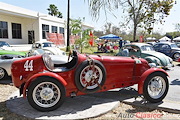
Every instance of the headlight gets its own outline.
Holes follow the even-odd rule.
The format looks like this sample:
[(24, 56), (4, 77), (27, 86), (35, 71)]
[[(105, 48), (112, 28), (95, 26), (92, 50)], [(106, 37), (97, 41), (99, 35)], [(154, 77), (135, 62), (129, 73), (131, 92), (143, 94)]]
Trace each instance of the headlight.
[(48, 54), (45, 53), (45, 55), (44, 53), (42, 57), (45, 65), (49, 70), (53, 70), (54, 69), (54, 65), (51, 58)]
[(152, 67), (156, 67), (156, 64), (154, 63), (149, 63), (149, 66)]
[(161, 66), (162, 65), (159, 59), (155, 59), (155, 62), (159, 65)]
[(169, 57), (169, 62), (172, 63), (173, 62), (172, 58)]

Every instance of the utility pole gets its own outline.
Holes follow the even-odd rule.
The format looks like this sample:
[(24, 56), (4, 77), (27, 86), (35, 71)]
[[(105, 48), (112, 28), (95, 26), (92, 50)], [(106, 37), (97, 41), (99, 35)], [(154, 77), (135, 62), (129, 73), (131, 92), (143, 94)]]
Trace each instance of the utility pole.
[(70, 0), (68, 0), (67, 13), (67, 44), (66, 51), (67, 53), (70, 49), (70, 44), (69, 46), (70, 42), (69, 44), (70, 39), (69, 30), (69, 25), (70, 17), (69, 19), (70, 13)]

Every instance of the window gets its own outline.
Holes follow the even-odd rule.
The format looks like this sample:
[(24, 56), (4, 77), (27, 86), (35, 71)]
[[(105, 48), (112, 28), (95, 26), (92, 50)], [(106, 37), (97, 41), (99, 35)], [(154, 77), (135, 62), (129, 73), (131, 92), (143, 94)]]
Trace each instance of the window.
[(170, 49), (170, 46), (166, 44), (164, 44), (163, 46), (162, 44), (162, 49)]
[(21, 24), (13, 23), (12, 24), (12, 38), (19, 39), (23, 38), (22, 37), (21, 30)]
[(49, 25), (42, 24), (42, 38), (45, 39), (46, 39), (46, 33), (49, 33)]
[(0, 21), (0, 38), (8, 38), (8, 23), (3, 21)]
[(60, 27), (59, 28), (59, 33), (64, 34), (64, 28)]
[(52, 33), (57, 33), (57, 26), (52, 26)]

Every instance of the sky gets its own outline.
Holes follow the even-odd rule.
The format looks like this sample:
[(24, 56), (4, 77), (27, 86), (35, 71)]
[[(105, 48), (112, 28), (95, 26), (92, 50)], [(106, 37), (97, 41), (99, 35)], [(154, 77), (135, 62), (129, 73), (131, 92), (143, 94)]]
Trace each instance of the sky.
[[(115, 18), (112, 14), (108, 14), (107, 17), (106, 17), (102, 11), (98, 20), (93, 20), (90, 14), (89, 9), (87, 2), (87, 0), (70, 0), (70, 18), (76, 19), (81, 18), (81, 19), (85, 18), (85, 21), (83, 22), (93, 25), (95, 28), (95, 30), (103, 30), (103, 27), (106, 22), (111, 22), (113, 25), (118, 26), (118, 23), (123, 21), (122, 17), (121, 16), (123, 15), (121, 10), (117, 10), (114, 12), (113, 12), (116, 16)], [(63, 14), (63, 18), (66, 19), (67, 17), (67, 0), (0, 0), (0, 2), (2, 2), (13, 5), (31, 10), (42, 13), (47, 14), (48, 14), (47, 8), (48, 8), (50, 4), (55, 4), (60, 12)], [(171, 10), (170, 15), (164, 20), (166, 21), (163, 25), (157, 24), (159, 25), (154, 25), (154, 29), (153, 32), (158, 32), (164, 34), (167, 32), (171, 32), (175, 31), (175, 24), (180, 23), (180, 0), (177, 0), (177, 2)]]

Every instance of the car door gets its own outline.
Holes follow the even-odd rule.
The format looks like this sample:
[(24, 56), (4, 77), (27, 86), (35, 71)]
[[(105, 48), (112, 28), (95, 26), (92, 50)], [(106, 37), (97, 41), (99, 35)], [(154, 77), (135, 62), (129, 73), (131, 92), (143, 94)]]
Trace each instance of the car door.
[(165, 55), (170, 56), (171, 50), (171, 49), (170, 45), (166, 44), (164, 44), (161, 46), (161, 50), (160, 51), (165, 54)]
[(155, 51), (160, 52), (161, 44), (155, 44), (153, 47)]

